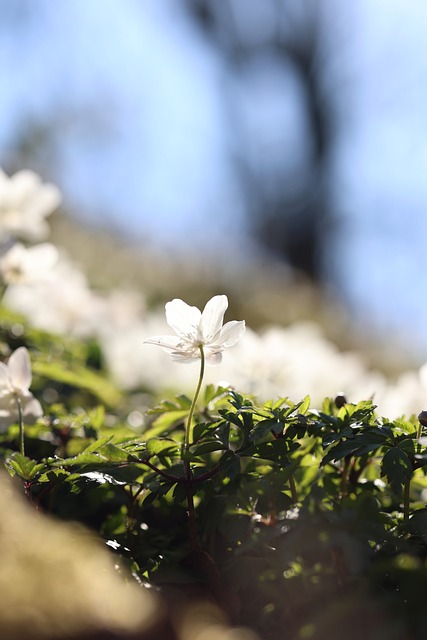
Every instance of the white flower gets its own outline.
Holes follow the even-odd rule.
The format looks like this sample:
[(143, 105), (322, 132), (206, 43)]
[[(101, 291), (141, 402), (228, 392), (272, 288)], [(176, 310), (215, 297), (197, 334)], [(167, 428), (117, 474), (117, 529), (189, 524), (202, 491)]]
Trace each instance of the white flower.
[(174, 299), (166, 304), (166, 319), (169, 325), (175, 332), (176, 336), (164, 335), (151, 337), (143, 342), (158, 345), (170, 353), (172, 360), (186, 363), (193, 362), (201, 357), (200, 349), (202, 345), (206, 362), (212, 366), (221, 363), (223, 350), (234, 345), (242, 336), (245, 330), (245, 321), (229, 321), (223, 327), (223, 318), (228, 305), (227, 295), (218, 295), (208, 301), (202, 313), (198, 308), (190, 306), (180, 299)]
[(28, 350), (24, 347), (21, 347), (12, 353), (9, 359), (8, 364), (0, 363), (0, 428), (4, 429), (11, 424), (18, 422), (19, 418), (18, 401), (20, 401), (22, 409), (22, 414), (25, 422), (33, 422), (43, 415), (41, 406), (29, 390), (32, 381), (31, 366)]
[(0, 278), (4, 284), (26, 283), (25, 284), (41, 280), (47, 275), (58, 260), (58, 252), (55, 246), (49, 243), (43, 243), (27, 249), (22, 243), (15, 243), (0, 254)]
[(81, 336), (93, 336), (101, 321), (106, 316), (108, 311), (103, 299), (97, 293), (92, 291), (83, 272), (65, 256), (60, 254), (58, 260), (49, 273), (49, 277), (39, 279), (30, 286), (24, 283), (15, 283), (13, 287), (9, 287), (4, 296), (4, 302), (7, 307), (24, 315), (29, 319), (32, 325), (45, 330), (61, 334), (71, 334)]
[(49, 228), (45, 220), (59, 205), (61, 201), (61, 194), (57, 187), (52, 184), (42, 183), (40, 177), (34, 171), (22, 170), (9, 177), (0, 169), (0, 239), (4, 240), (10, 237), (20, 237), (30, 240), (45, 238), (48, 234)]

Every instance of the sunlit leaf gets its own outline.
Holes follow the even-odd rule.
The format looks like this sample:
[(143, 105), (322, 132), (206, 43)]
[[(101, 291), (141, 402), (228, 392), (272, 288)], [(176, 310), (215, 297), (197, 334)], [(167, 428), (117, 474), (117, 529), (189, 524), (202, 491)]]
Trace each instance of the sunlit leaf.
[(36, 478), (45, 467), (45, 465), (27, 457), (18, 452), (11, 455), (7, 460), (7, 464), (13, 471), (15, 473), (25, 481), (30, 481)]

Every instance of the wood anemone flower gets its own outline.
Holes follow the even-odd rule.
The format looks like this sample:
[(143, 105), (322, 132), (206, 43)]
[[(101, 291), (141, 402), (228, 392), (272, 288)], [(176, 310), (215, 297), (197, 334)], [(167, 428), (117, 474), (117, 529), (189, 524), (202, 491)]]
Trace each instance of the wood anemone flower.
[(49, 232), (49, 227), (45, 219), (58, 207), (61, 201), (61, 195), (59, 189), (52, 184), (43, 183), (39, 175), (30, 170), (22, 170), (9, 177), (0, 167), (0, 239), (4, 241), (10, 238), (23, 238), (31, 241), (41, 239), (47, 236)]
[(11, 424), (19, 421), (19, 413), (17, 401), (20, 402), (22, 409), (22, 415), (26, 422), (33, 422), (43, 415), (42, 408), (39, 402), (29, 390), (32, 381), (31, 364), (28, 351), (25, 347), (21, 347), (12, 353), (7, 364), (0, 362), (0, 430), (4, 429)]
[(228, 307), (228, 300), (226, 295), (217, 295), (208, 301), (202, 313), (197, 307), (190, 306), (180, 299), (174, 299), (165, 305), (167, 322), (177, 335), (168, 335), (154, 336), (147, 339), (143, 343), (158, 345), (170, 354), (172, 360), (184, 363), (191, 363), (200, 359), (202, 347), (206, 363), (214, 366), (220, 364), (222, 357), (222, 353), (225, 349), (234, 345), (241, 338), (245, 331), (245, 321), (230, 321), (223, 325), (223, 320), (225, 312)]

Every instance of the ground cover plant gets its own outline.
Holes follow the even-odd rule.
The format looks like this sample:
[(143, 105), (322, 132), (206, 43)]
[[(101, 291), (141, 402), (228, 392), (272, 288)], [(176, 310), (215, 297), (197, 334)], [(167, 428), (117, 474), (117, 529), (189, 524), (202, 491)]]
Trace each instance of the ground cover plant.
[[(49, 336), (23, 332), (9, 361), (9, 370), (27, 347), (33, 353), (35, 374), (32, 389), (40, 391), (44, 387), (57, 392), (59, 401), (49, 405), (34, 424), (23, 426), (30, 379), (21, 377), (21, 390), (15, 379), (6, 401), (0, 400), (5, 414), (13, 396), (23, 407), (20, 415), (12, 411), (10, 425), (0, 437), (3, 462), (34, 506), (64, 520), (77, 520), (96, 530), (115, 554), (119, 555), (136, 581), (157, 586), (168, 598), (209, 598), (223, 608), (233, 623), (252, 627), (262, 637), (339, 637), (349, 625), (348, 637), (361, 632), (360, 624), (371, 620), (367, 637), (424, 637), (423, 601), (427, 579), (425, 562), (427, 514), (425, 506), (427, 448), (425, 437), (426, 416), (390, 421), (376, 415), (372, 402), (348, 403), (342, 395), (326, 400), (321, 410), (311, 410), (308, 396), (297, 404), (285, 398), (261, 403), (230, 388), (198, 385), (199, 398), (180, 395), (162, 401), (150, 410), (150, 422), (138, 433), (120, 418), (120, 394), (112, 395), (107, 407), (99, 400), (108, 396), (109, 382), (89, 367), (90, 349), (78, 345), (80, 353), (61, 353), (62, 364), (43, 362), (40, 356)], [(3, 340), (11, 341), (11, 326), (2, 321)], [(86, 361), (87, 379), (78, 375)]]
[[(349, 402), (345, 395), (334, 391), (320, 403), (313, 403), (308, 395), (297, 401), (286, 396), (263, 400), (232, 383), (206, 383), (206, 366), (221, 365), (222, 353), (245, 342), (245, 323), (241, 320), (223, 321), (229, 300), (222, 294), (210, 299), (202, 311), (176, 298), (166, 304), (166, 319), (174, 334), (146, 336), (144, 349), (192, 374), (194, 393), (168, 392), (157, 378), (150, 393), (143, 388), (125, 392), (111, 380), (99, 341), (87, 336), (60, 335), (37, 328), (23, 316), (3, 305), (0, 316), (0, 457), (5, 468), (32, 508), (61, 520), (81, 522), (97, 534), (130, 581), (157, 590), (172, 608), (206, 599), (222, 609), (231, 625), (245, 626), (264, 639), (333, 638), (420, 639), (425, 637), (424, 603), (427, 586), (427, 508), (427, 414), (421, 405), (416, 415), (391, 419), (381, 415), (372, 401)], [(4, 290), (11, 285), (4, 277)]]

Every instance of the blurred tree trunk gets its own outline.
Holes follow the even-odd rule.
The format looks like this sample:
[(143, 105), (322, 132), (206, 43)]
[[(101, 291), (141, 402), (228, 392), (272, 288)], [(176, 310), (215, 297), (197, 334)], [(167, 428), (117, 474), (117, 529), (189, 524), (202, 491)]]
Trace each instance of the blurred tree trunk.
[[(251, 164), (245, 151), (249, 141), (242, 139), (238, 110), (229, 92), (228, 114), (231, 120), (230, 125), (240, 138), (233, 151), (246, 200), (250, 229), (256, 241), (266, 250), (275, 254), (316, 281), (321, 280), (321, 256), (327, 217), (325, 186), (327, 182), (325, 176), (331, 132), (327, 105), (321, 90), (322, 76), (324, 72), (324, 6), (305, 0), (262, 0), (264, 19), (257, 32), (257, 20), (261, 5), (234, 0), (224, 0), (220, 3), (210, 0), (187, 0), (188, 8), (200, 28), (220, 52), (226, 70), (233, 77), (239, 76), (255, 57), (270, 56), (283, 63), (284, 74), (289, 68), (297, 77), (303, 93), (303, 99), (300, 103), (306, 132), (301, 132), (301, 143), (306, 145), (306, 162), (296, 181), (292, 175), (276, 174), (274, 187), (267, 185), (262, 175)], [(293, 154), (295, 149), (283, 148), (283, 154)]]

